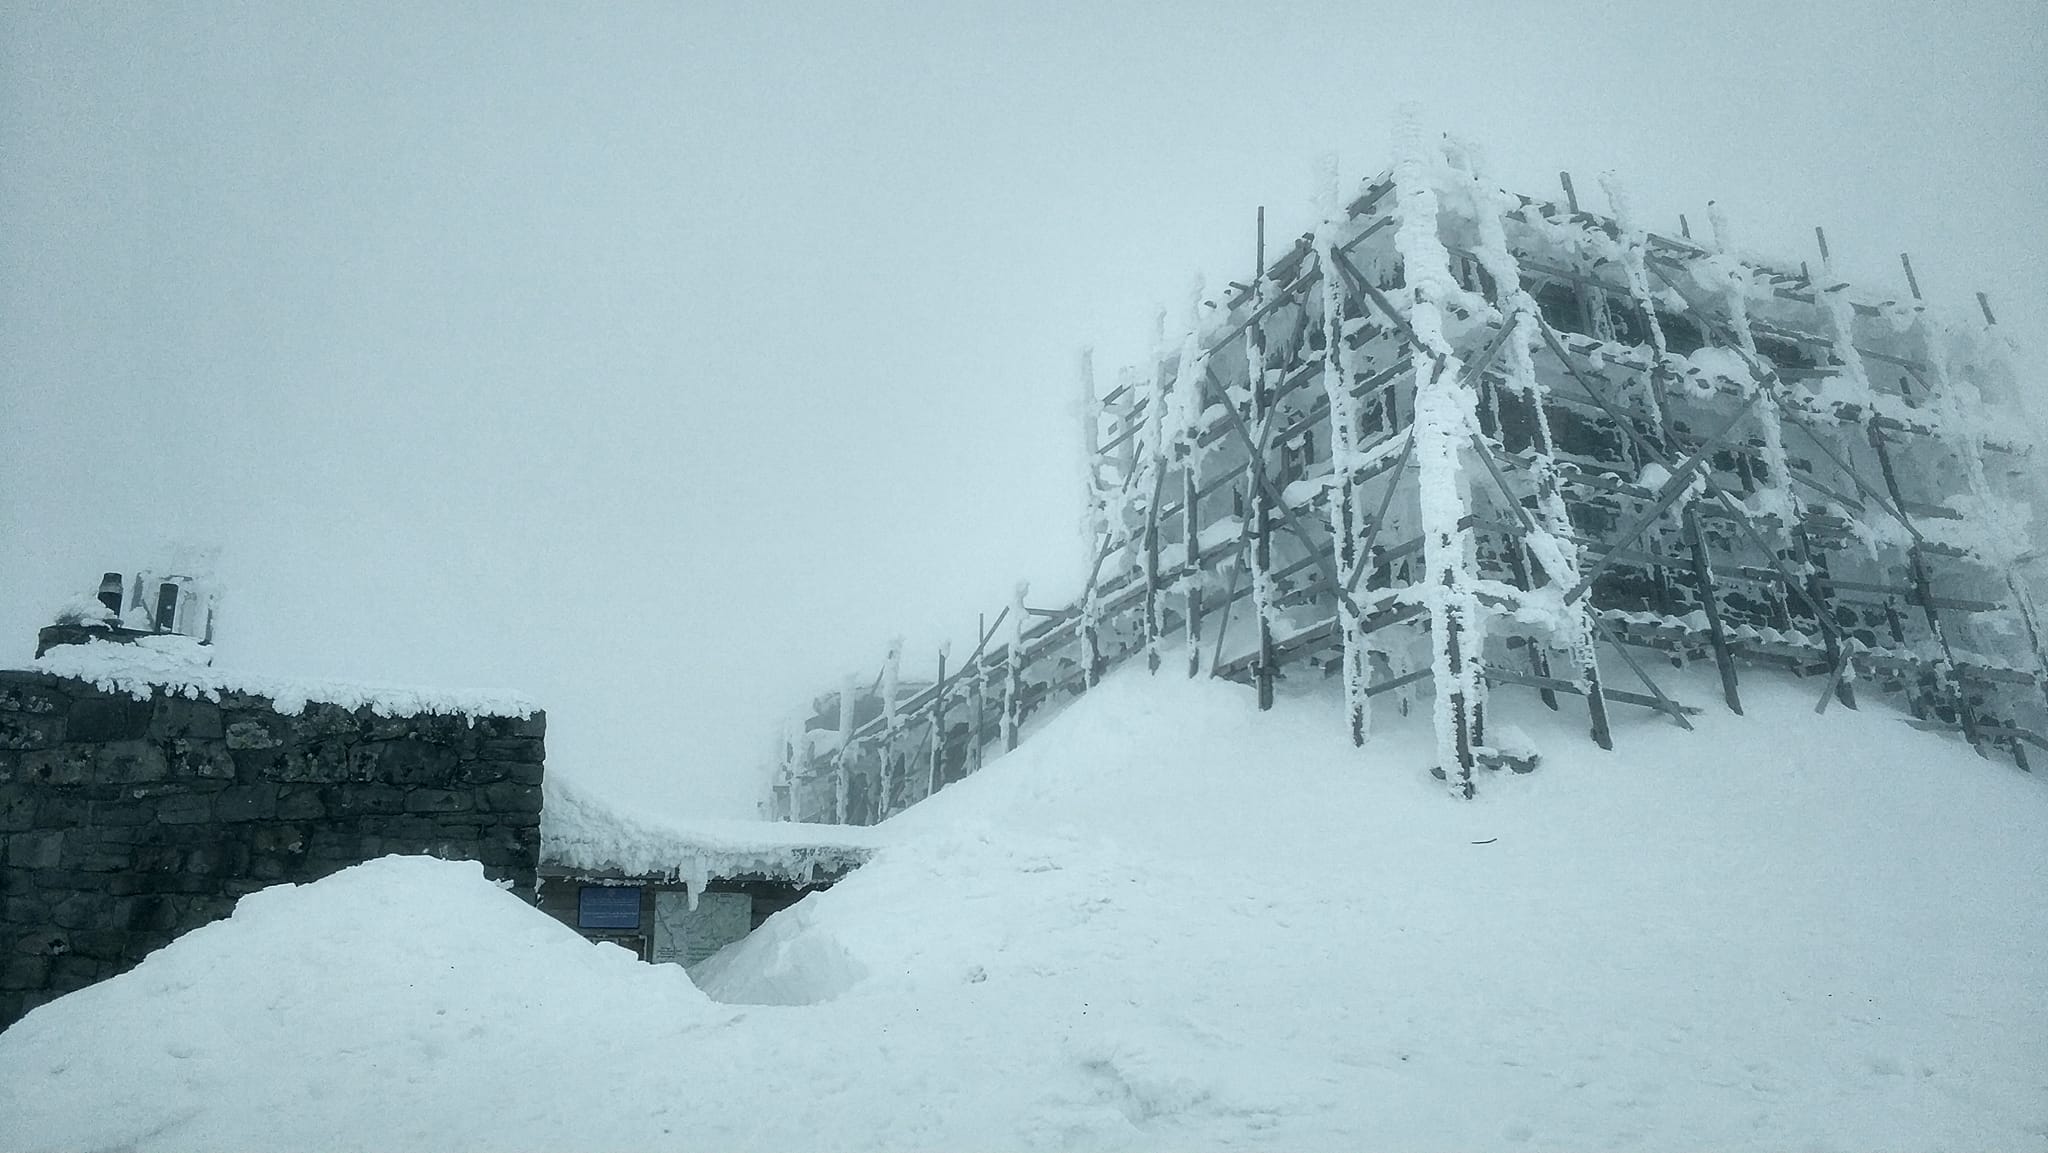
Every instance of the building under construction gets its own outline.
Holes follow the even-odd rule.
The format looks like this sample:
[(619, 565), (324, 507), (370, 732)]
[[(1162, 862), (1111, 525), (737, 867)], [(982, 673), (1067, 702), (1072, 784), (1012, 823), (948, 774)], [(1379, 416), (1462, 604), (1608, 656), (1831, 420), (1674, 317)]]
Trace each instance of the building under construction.
[(1589, 739), (1610, 748), (1613, 709), (1654, 709), (1684, 727), (1703, 704), (1677, 700), (1656, 679), (1676, 662), (1712, 662), (1724, 707), (1740, 712), (1744, 670), (1768, 664), (1813, 678), (1817, 710), (1875, 695), (2022, 767), (2048, 745), (2048, 659), (2031, 590), (2027, 504), (2037, 483), (2029, 438), (1988, 415), (2015, 387), (1981, 296), (1982, 324), (1943, 324), (1921, 304), (1908, 261), (1906, 299), (1867, 295), (1834, 276), (1822, 236), (1816, 266), (1781, 267), (1726, 252), (1719, 239), (1647, 232), (1610, 187), (1611, 216), (1582, 210), (1567, 177), (1562, 204), (1496, 191), (1463, 152), (1406, 134), (1396, 164), (1289, 247), (1260, 255), (1249, 281), (1193, 306), (1187, 336), (1101, 395), (1086, 371), (1094, 570), (1075, 604), (1027, 609), (1023, 593), (985, 625), (975, 650), (912, 681), (893, 651), (879, 673), (826, 694), (784, 740), (771, 805), (781, 818), (871, 824), (1016, 746), (1029, 721), (1133, 659), (1166, 673), (1241, 680), (1268, 706), (1281, 677), (1341, 676), (1354, 742), (1369, 745), (1375, 709), (1393, 701), (1434, 710), (1437, 776), (1468, 797), (1483, 769), (1531, 769), (1531, 754), (1489, 733), (1488, 698), (1500, 690), (1533, 692), (1549, 707), (1583, 709)]

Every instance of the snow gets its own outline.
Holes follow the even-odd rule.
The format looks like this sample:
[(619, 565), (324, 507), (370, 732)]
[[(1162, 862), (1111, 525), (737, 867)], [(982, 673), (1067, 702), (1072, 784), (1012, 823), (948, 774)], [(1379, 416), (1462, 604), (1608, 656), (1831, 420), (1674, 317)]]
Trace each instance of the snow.
[(437, 715), (527, 717), (540, 710), (535, 702), (519, 694), (502, 690), (466, 691), (295, 679), (212, 667), (203, 662), (212, 652), (181, 636), (148, 637), (131, 644), (94, 640), (86, 644), (56, 646), (39, 659), (10, 667), (88, 681), (103, 691), (147, 699), (159, 692), (218, 701), (224, 692), (269, 697), (278, 712), (294, 716), (314, 701), (352, 709), (367, 708), (381, 716)]
[(844, 873), (866, 862), (877, 846), (874, 830), (855, 826), (704, 818), (682, 821), (625, 811), (554, 775), (546, 779), (542, 824), (542, 863), (591, 872), (614, 870), (632, 876), (658, 876), (687, 881), (693, 898), (710, 878), (756, 875), (803, 884)]
[[(2048, 975), (2048, 789), (1878, 705), (1813, 715), (1817, 683), (1745, 671), (1745, 718), (1710, 708), (1687, 734), (1651, 712), (1616, 711), (1616, 753), (1594, 750), (1578, 715), (1545, 711), (1529, 693), (1495, 696), (1495, 740), (1544, 751), (1536, 774), (1494, 776), (1473, 802), (1449, 802), (1426, 776), (1435, 741), (1425, 717), (1387, 716), (1364, 751), (1350, 747), (1339, 684), (1287, 682), (1269, 714), (1239, 685), (1116, 672), (1009, 755), (877, 828), (874, 860), (696, 969), (708, 1001), (673, 967), (642, 966), (519, 905), (469, 866), (394, 859), (246, 900), (232, 920), (184, 937), (133, 972), (40, 1008), (0, 1037), (0, 1112), (9, 1148), (601, 1149), (1220, 1148), (1724, 1149), (2041, 1148), (2048, 1132)], [(1669, 678), (1682, 699), (1713, 700), (1711, 671)]]

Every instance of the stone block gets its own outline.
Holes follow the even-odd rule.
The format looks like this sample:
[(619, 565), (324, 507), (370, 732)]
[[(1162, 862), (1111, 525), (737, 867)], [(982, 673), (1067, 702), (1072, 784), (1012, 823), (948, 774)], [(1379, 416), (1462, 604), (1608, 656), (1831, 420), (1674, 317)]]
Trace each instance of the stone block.
[(50, 748), (64, 739), (66, 728), (65, 718), (56, 715), (21, 712), (0, 712), (0, 749), (23, 751)]
[(543, 763), (545, 755), (545, 747), (542, 741), (529, 738), (499, 738), (479, 742), (478, 751), (479, 759), (536, 764)]
[(263, 749), (232, 749), (230, 753), (237, 778), (248, 781), (288, 779), (284, 748), (280, 747)]
[(376, 832), (385, 839), (385, 853), (420, 853), (424, 847), (440, 840), (442, 836), (440, 825), (425, 816), (384, 817), (378, 824)]
[(156, 698), (152, 703), (150, 735), (160, 739), (184, 739), (217, 740), (223, 738), (223, 714), (219, 705), (209, 700), (166, 695)]
[(0, 833), (12, 833), (25, 831), (34, 828), (38, 797), (23, 785), (0, 785)]
[(269, 783), (230, 786), (213, 797), (213, 809), (216, 821), (229, 822), (269, 819), (275, 817), (277, 805), (277, 786)]
[(68, 739), (74, 741), (103, 742), (139, 739), (148, 736), (153, 707), (151, 701), (138, 699), (123, 694), (83, 699), (74, 702), (68, 714), (65, 731)]
[(230, 780), (237, 776), (237, 764), (224, 744), (216, 740), (175, 738), (166, 741), (163, 748), (171, 777)]
[(0, 915), (6, 923), (17, 926), (46, 925), (49, 919), (50, 907), (47, 901), (32, 896), (16, 896), (0, 899)]
[(216, 741), (221, 738), (221, 707), (210, 700), (196, 700), (187, 696), (171, 696), (165, 695), (150, 701), (150, 735), (159, 739), (198, 739), (202, 741)]
[(539, 740), (544, 738), (546, 723), (545, 712), (537, 711), (528, 717), (484, 716), (474, 718), (472, 726), (480, 739), (489, 740), (520, 738)]
[(21, 779), (26, 783), (54, 786), (73, 786), (86, 784), (94, 778), (97, 746), (83, 743), (69, 743), (52, 748), (26, 753), (21, 760)]
[(46, 831), (13, 832), (7, 836), (6, 859), (10, 867), (32, 869), (55, 869), (61, 866), (65, 836), (62, 831)]
[(133, 932), (169, 932), (178, 926), (178, 910), (171, 897), (159, 894), (153, 894), (117, 899), (111, 909), (108, 924)]
[(130, 949), (132, 938), (127, 931), (116, 928), (95, 928), (80, 930), (70, 934), (69, 940), (70, 950), (78, 955), (104, 960), (120, 960), (131, 956)]
[(145, 740), (135, 739), (108, 742), (99, 745), (94, 756), (94, 779), (122, 784), (144, 783), (162, 780), (169, 775), (169, 765), (164, 751), (156, 744)]
[(272, 824), (259, 827), (252, 832), (249, 843), (252, 852), (258, 854), (279, 854), (293, 856), (302, 855), (306, 849), (307, 839), (304, 827), (291, 824)]
[(292, 742), (284, 748), (282, 761), (263, 773), (263, 779), (285, 782), (315, 782), (330, 783), (358, 779), (352, 776), (351, 761), (351, 743), (342, 737)]
[(168, 825), (193, 824), (210, 821), (214, 816), (214, 797), (210, 795), (182, 795), (175, 794), (161, 797), (157, 802), (157, 820)]
[(300, 744), (309, 744), (328, 739), (341, 738), (351, 742), (361, 735), (362, 725), (355, 713), (338, 705), (324, 702), (308, 702), (300, 713), (285, 718), (289, 724), (293, 742)]
[(285, 743), (291, 727), (283, 718), (265, 714), (229, 714), (224, 729), (224, 741), (229, 750), (264, 750), (281, 748)]
[(47, 715), (63, 715), (69, 712), (71, 698), (61, 690), (59, 680), (46, 674), (11, 672), (0, 672), (0, 711)]
[(65, 929), (86, 929), (103, 927), (109, 922), (114, 904), (120, 899), (93, 892), (77, 892), (69, 895), (53, 903), (49, 919), (52, 924)]
[(542, 788), (538, 785), (529, 785), (512, 782), (505, 782), (488, 786), (481, 791), (489, 811), (496, 813), (540, 813), (542, 806)]
[(81, 839), (68, 846), (64, 866), (86, 872), (107, 873), (132, 869), (134, 851), (131, 846), (115, 842), (109, 842), (95, 838), (89, 841)]
[(409, 791), (406, 796), (405, 809), (408, 813), (452, 813), (466, 811), (474, 807), (474, 800), (468, 792), (441, 789), (417, 788)]
[(346, 784), (334, 789), (328, 811), (337, 815), (355, 816), (386, 815), (403, 812), (405, 805), (405, 791), (394, 786), (379, 784)]
[(158, 800), (154, 796), (115, 802), (98, 802), (94, 805), (91, 816), (92, 823), (106, 832), (116, 828), (125, 828), (150, 824), (157, 819)]
[(46, 986), (49, 991), (60, 994), (72, 992), (97, 982), (104, 974), (101, 962), (94, 959), (69, 955), (51, 958), (49, 975)]
[(44, 928), (19, 935), (15, 938), (13, 952), (26, 955), (55, 956), (70, 952), (73, 946), (69, 935), (61, 930)]
[(30, 990), (45, 988), (49, 973), (49, 957), (14, 955), (0, 963), (0, 990)]
[(409, 738), (397, 740), (364, 742), (355, 746), (351, 754), (351, 779), (405, 785), (446, 785), (453, 780), (458, 759), (457, 751), (448, 745)]
[(53, 792), (45, 791), (37, 803), (35, 823), (37, 827), (48, 829), (72, 828), (92, 823), (91, 816), (94, 804), (84, 797), (66, 792)]
[(233, 842), (219, 842), (190, 849), (184, 855), (183, 870), (186, 874), (202, 877), (235, 877), (245, 875), (249, 870), (252, 854), (247, 846)]
[(319, 788), (309, 785), (287, 786), (279, 787), (276, 816), (280, 820), (303, 820), (316, 819), (326, 816), (327, 808)]

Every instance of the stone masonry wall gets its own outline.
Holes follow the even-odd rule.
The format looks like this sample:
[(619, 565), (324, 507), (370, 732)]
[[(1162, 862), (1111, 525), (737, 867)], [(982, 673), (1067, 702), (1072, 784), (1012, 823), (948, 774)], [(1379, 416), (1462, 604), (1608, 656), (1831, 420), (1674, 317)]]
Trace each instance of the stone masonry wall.
[(532, 901), (539, 853), (545, 717), (386, 716), (313, 702), (297, 715), (280, 714), (265, 697), (223, 692), (218, 703), (159, 692), (150, 700), (101, 691), (88, 682), (32, 672), (0, 671), (0, 1013), (0, 1029), (40, 1003), (126, 970), (179, 934), (228, 915), (238, 897), (272, 884), (311, 881), (382, 854), (419, 853), (476, 861)]

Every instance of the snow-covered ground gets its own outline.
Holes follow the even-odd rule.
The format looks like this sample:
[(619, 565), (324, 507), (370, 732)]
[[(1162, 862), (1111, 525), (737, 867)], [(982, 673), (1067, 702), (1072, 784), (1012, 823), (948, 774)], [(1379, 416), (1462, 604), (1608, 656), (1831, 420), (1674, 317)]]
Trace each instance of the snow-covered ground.
[(1454, 802), (1426, 774), (1426, 709), (1382, 729), (1363, 755), (1344, 742), (1335, 685), (1292, 694), (1264, 717), (1238, 686), (1121, 672), (1000, 762), (889, 823), (871, 864), (698, 968), (697, 983), (581, 939), (490, 886), (472, 866), (388, 858), (305, 888), (264, 892), (121, 977), (46, 1005), (0, 1037), (0, 1144), (10, 1148), (1391, 1148), (2042, 1149), (2048, 1141), (2048, 787), (1951, 739), (1910, 730), (1884, 705), (1812, 715), (1818, 685), (1746, 675), (1747, 719), (1710, 710), (1692, 735), (1636, 710), (1617, 710), (1617, 752), (1595, 751), (1575, 710), (1550, 715), (1519, 691), (1494, 701), (1546, 754), (1533, 776), (1486, 775), (1476, 802)]

